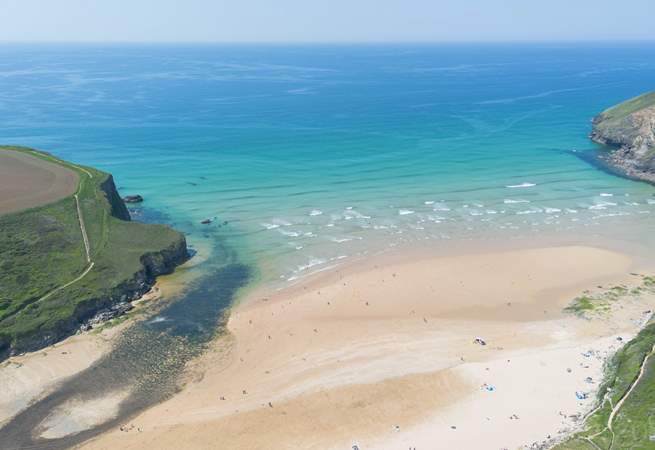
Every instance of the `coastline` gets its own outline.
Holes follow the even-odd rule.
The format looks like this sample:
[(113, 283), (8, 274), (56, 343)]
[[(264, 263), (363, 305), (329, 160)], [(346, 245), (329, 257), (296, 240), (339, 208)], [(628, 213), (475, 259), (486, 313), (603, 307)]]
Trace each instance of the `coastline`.
[[(644, 302), (623, 301), (609, 314), (589, 320), (561, 312), (563, 307), (587, 289), (600, 290), (619, 284), (635, 284), (635, 260), (621, 253), (595, 248), (567, 246), (444, 255), (407, 256), (364, 261), (359, 270), (336, 269), (288, 289), (263, 295), (257, 290), (234, 307), (228, 326), (231, 335), (215, 340), (210, 351), (188, 366), (188, 384), (178, 395), (138, 415), (122, 428), (140, 432), (113, 430), (82, 446), (86, 448), (142, 448), (146, 445), (172, 449), (182, 444), (203, 448), (217, 442), (231, 448), (266, 448), (273, 441), (278, 448), (327, 448), (357, 445), (364, 449), (425, 445), (437, 440), (456, 445), (475, 445), (474, 435), (484, 435), (484, 442), (514, 447), (543, 441), (565, 431), (572, 432), (582, 415), (591, 408), (605, 358), (623, 342), (638, 331)], [(581, 402), (574, 397), (577, 390), (587, 390), (588, 398)], [(488, 346), (473, 345), (475, 336), (483, 336)], [(511, 436), (502, 431), (509, 424), (517, 424)], [(580, 356), (592, 349), (594, 358)], [(645, 302), (655, 306), (655, 299), (649, 297)], [(591, 375), (592, 385), (583, 381)]]
[(134, 309), (127, 313), (106, 322), (101, 323), (98, 327), (88, 331), (78, 333), (42, 349), (10, 357), (0, 363), (0, 384), (4, 389), (3, 395), (0, 399), (0, 428), (15, 415), (51, 392), (64, 380), (87, 369), (109, 353), (120, 334), (137, 321), (146, 319), (153, 312), (148, 309), (151, 305), (173, 296), (182, 291), (191, 279), (187, 270), (197, 263), (190, 261), (178, 267), (175, 273), (158, 277), (151, 289), (132, 302)]
[[(130, 303), (151, 289), (157, 276), (170, 273), (189, 258), (185, 236), (167, 226), (134, 222), (118, 192), (111, 174), (65, 161), (48, 153), (25, 147), (0, 146), (0, 156), (11, 161), (21, 161), (22, 180), (11, 177), (2, 180), (2, 188), (9, 191), (16, 190), (23, 209), (18, 210), (10, 203), (6, 211), (0, 206), (0, 237), (3, 242), (3, 256), (6, 260), (0, 279), (5, 290), (0, 294), (0, 359), (30, 351), (37, 351), (74, 334), (80, 329), (88, 329), (104, 316), (111, 317), (131, 309)], [(58, 176), (65, 179), (57, 184)]]

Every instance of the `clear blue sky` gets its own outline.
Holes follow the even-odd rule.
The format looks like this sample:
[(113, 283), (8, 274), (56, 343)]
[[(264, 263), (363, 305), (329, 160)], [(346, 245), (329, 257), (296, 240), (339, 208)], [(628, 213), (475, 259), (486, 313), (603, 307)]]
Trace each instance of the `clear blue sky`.
[(0, 41), (135, 41), (306, 42), (415, 41), (611, 40), (655, 40), (655, 0), (0, 0)]

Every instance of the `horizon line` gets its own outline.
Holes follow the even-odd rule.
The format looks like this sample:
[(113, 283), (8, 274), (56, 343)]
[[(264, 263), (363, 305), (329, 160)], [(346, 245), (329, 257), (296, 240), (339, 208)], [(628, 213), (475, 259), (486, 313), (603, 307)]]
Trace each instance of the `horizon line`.
[(537, 39), (529, 40), (406, 40), (336, 41), (286, 41), (282, 40), (264, 41), (232, 41), (210, 40), (167, 41), (151, 40), (89, 40), (85, 41), (65, 40), (0, 40), (0, 45), (60, 44), (65, 45), (123, 44), (130, 45), (254, 45), (300, 45), (304, 46), (319, 45), (429, 45), (482, 45), (505, 44), (614, 44), (641, 43), (655, 43), (655, 37), (642, 39), (627, 38), (609, 39), (566, 39), (544, 40)]

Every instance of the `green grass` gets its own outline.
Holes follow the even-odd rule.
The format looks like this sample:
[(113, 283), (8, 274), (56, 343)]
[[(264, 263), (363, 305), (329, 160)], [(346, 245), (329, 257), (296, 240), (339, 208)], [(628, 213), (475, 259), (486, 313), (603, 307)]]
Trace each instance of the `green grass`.
[[(595, 413), (587, 418), (583, 430), (572, 437), (567, 441), (556, 446), (556, 450), (585, 449), (595, 449), (585, 438), (589, 439), (601, 449), (609, 449), (612, 441), (612, 435), (606, 427), (612, 408), (627, 391), (638, 375), (640, 365), (655, 343), (655, 323), (650, 323), (631, 341), (615, 354), (606, 367), (604, 380), (598, 392), (598, 400), (603, 405)], [(655, 359), (649, 358), (643, 377), (624, 403), (613, 421), (614, 438), (613, 449), (655, 449), (655, 443), (650, 441), (649, 437), (655, 434)]]
[(631, 288), (621, 285), (609, 288), (602, 292), (593, 295), (587, 292), (583, 295), (576, 298), (564, 309), (566, 312), (573, 313), (582, 317), (589, 316), (593, 314), (601, 314), (610, 311), (612, 304), (617, 301), (628, 296), (635, 297), (648, 292), (655, 292), (655, 278), (646, 276), (642, 276), (642, 285)]
[(136, 275), (144, 270), (144, 255), (150, 255), (148, 260), (157, 263), (162, 259), (156, 252), (179, 245), (184, 236), (166, 226), (136, 223), (119, 219), (125, 207), (112, 189), (106, 189), (109, 183), (113, 184), (109, 174), (87, 167), (83, 168), (57, 159), (50, 155), (19, 147), (0, 147), (0, 151), (7, 149), (22, 151), (77, 171), (80, 181), (78, 194), (90, 244), (91, 257), (96, 266), (81, 281), (41, 301), (37, 301), (43, 295), (79, 276), (87, 266), (83, 241), (79, 226), (74, 197), (67, 197), (55, 203), (7, 215), (0, 216), (0, 354), (9, 348), (28, 344), (34, 337), (58, 336), (76, 324), (78, 319), (98, 307), (99, 303), (109, 304), (134, 282)]
[[(567, 440), (553, 448), (560, 450), (595, 449), (655, 449), (655, 442), (650, 442), (650, 436), (655, 434), (655, 358), (648, 359), (643, 377), (625, 401), (613, 421), (614, 437), (606, 426), (613, 407), (625, 394), (638, 377), (640, 366), (655, 344), (655, 322), (651, 321), (641, 330), (639, 334), (616, 353), (606, 364), (603, 383), (599, 387), (597, 400), (599, 408), (585, 420), (583, 429)], [(630, 289), (623, 286), (617, 286), (595, 295), (586, 295), (576, 298), (566, 310), (581, 315), (605, 311), (611, 307), (611, 303), (627, 296), (635, 296), (655, 292), (655, 277), (641, 276), (642, 282), (640, 286)]]
[(655, 106), (655, 92), (649, 92), (628, 100), (606, 110), (600, 114), (600, 119), (603, 121), (618, 121), (635, 112), (648, 107)]

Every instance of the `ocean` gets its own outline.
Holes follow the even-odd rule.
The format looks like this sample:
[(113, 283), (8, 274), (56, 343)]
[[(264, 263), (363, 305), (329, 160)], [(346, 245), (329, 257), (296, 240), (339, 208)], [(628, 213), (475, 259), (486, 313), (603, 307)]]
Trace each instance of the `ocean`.
[[(219, 240), (255, 269), (262, 280), (288, 282), (367, 253), (410, 242), (491, 236), (506, 233), (524, 235), (599, 227), (609, 223), (648, 221), (655, 211), (654, 187), (609, 175), (578, 157), (598, 148), (588, 140), (591, 117), (613, 104), (652, 89), (655, 78), (655, 48), (650, 44), (569, 44), (461, 45), (5, 45), (0, 48), (0, 104), (2, 142), (39, 148), (113, 173), (122, 194), (142, 194), (146, 200), (143, 207), (188, 234), (190, 243), (214, 247)], [(209, 217), (211, 225), (199, 224)]]
[[(462, 45), (314, 45), (310, 46), (192, 45), (51, 46), (13, 45), (0, 47), (0, 113), (2, 117), (2, 141), (51, 151), (61, 157), (112, 172), (123, 195), (138, 193), (147, 198), (144, 207), (167, 214), (168, 222), (189, 234), (189, 241), (223, 239), (266, 280), (291, 281), (366, 252), (423, 239), (437, 240), (481, 236), (510, 230), (513, 235), (602, 225), (619, 217), (632, 222), (655, 212), (655, 188), (605, 174), (575, 155), (595, 148), (588, 138), (591, 117), (610, 105), (653, 88), (655, 77), (655, 48), (648, 44), (570, 44)], [(215, 221), (207, 227), (199, 223), (207, 217)]]

